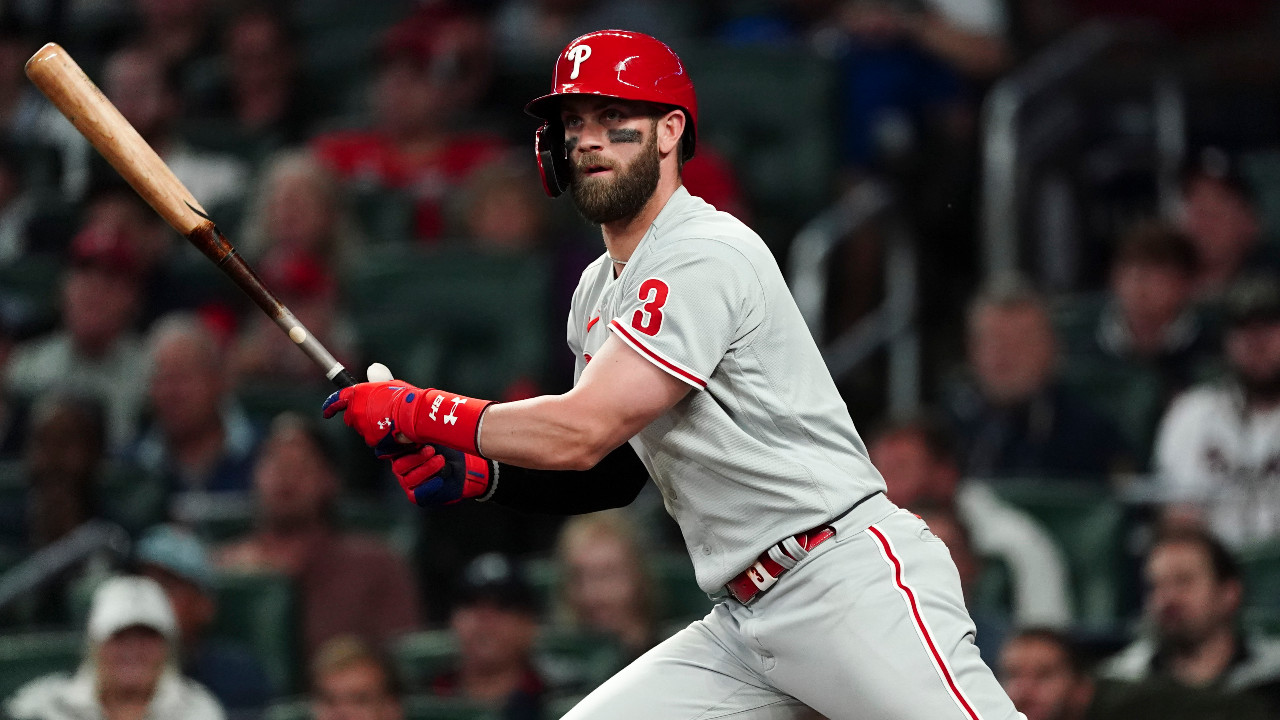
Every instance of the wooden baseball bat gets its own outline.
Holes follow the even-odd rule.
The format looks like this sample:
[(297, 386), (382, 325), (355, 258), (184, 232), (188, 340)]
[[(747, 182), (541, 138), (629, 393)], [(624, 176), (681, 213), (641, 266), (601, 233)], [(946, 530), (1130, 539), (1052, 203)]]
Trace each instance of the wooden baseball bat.
[(25, 65), (26, 74), (39, 89), (160, 216), (212, 261), (276, 323), (301, 350), (324, 370), (328, 379), (340, 388), (356, 384), (353, 377), (267, 288), (212, 221), (199, 203), (162, 160), (62, 47), (49, 42), (33, 55)]

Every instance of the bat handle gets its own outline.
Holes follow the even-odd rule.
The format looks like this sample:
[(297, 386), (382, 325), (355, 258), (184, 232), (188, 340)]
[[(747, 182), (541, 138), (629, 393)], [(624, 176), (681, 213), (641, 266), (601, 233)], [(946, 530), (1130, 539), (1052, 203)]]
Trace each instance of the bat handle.
[(333, 384), (339, 388), (351, 387), (358, 382), (349, 371), (344, 368), (337, 374), (330, 379)]

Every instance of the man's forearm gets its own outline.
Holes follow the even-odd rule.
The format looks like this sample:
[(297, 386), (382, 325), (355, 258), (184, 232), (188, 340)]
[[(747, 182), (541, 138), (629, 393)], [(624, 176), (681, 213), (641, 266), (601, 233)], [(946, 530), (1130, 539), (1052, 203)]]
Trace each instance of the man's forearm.
[(479, 447), (482, 454), (492, 460), (537, 470), (585, 470), (595, 466), (603, 456), (627, 438), (614, 439), (601, 421), (567, 395), (548, 395), (510, 403), (497, 404), (488, 408), (481, 421)]

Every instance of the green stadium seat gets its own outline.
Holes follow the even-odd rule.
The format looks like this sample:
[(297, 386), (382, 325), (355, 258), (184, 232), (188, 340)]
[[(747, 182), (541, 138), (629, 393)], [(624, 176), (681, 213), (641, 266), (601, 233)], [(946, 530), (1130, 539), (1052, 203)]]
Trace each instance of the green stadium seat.
[(262, 720), (310, 720), (312, 716), (309, 699), (301, 698), (282, 700), (272, 704), (263, 712)]
[(542, 380), (546, 370), (551, 336), (547, 311), (550, 295), (550, 276), (545, 258), (537, 255), (505, 255), (481, 253), (460, 246), (428, 250), (405, 245), (371, 248), (343, 278), (344, 299), (364, 337), (366, 355), (384, 362), (400, 377), (476, 396), (499, 397), (518, 379)]
[(574, 708), (586, 695), (571, 694), (569, 695), (559, 695), (548, 699), (544, 706), (544, 716), (550, 719), (561, 718)]
[(993, 483), (992, 488), (1004, 499), (1035, 517), (1055, 539), (1067, 559), (1078, 622), (1082, 629), (1108, 629), (1116, 623), (1119, 615), (1124, 521), (1123, 508), (1106, 490), (1086, 483), (1008, 480)]
[(262, 662), (274, 686), (285, 691), (295, 689), (300, 686), (299, 615), (296, 591), (291, 580), (283, 575), (264, 573), (225, 573), (218, 575), (216, 593), (219, 610), (210, 631), (211, 636), (240, 641), (252, 648)]
[(837, 74), (831, 62), (801, 49), (675, 44), (676, 49), (697, 84), (699, 112), (698, 136), (730, 159), (757, 215), (757, 227), (767, 241), (776, 242), (790, 237), (802, 223), (833, 200), (837, 162), (837, 131), (835, 125)]
[(405, 634), (393, 643), (391, 649), (392, 658), (399, 672), (410, 687), (417, 687), (455, 666), (458, 654), (457, 642), (451, 632), (443, 630), (433, 630)]
[(0, 265), (0, 298), (14, 304), (16, 313), (26, 326), (39, 327), (52, 326), (57, 320), (61, 284), (59, 280), (63, 268), (56, 258), (40, 255), (26, 255), (12, 262)]
[(32, 632), (0, 635), (0, 700), (7, 699), (23, 685), (39, 677), (56, 672), (73, 673), (78, 666), (84, 649), (84, 642), (80, 632)]
[(1236, 554), (1244, 575), (1246, 596), (1245, 605), (1248, 607), (1262, 609), (1280, 614), (1280, 539), (1272, 539), (1237, 549)]
[(1066, 358), (1060, 369), (1060, 379), (1066, 388), (1084, 399), (1094, 408), (1108, 417), (1115, 423), (1136, 455), (1143, 468), (1152, 450), (1155, 433), (1164, 410), (1165, 396), (1164, 383), (1156, 373), (1143, 367), (1102, 358), (1076, 358)]
[(405, 698), (404, 707), (406, 720), (500, 720), (502, 714), (493, 708), (473, 701), (455, 698), (447, 698), (424, 695), (415, 695)]
[(535, 646), (536, 665), (549, 687), (568, 692), (589, 692), (626, 665), (623, 651), (615, 638), (599, 633), (590, 633), (545, 626), (540, 633)]
[[(535, 642), (534, 657), (539, 671), (550, 687), (563, 692), (588, 692), (626, 664), (616, 639), (605, 635), (543, 626)], [(394, 643), (391, 651), (396, 667), (411, 687), (418, 687), (457, 666), (459, 652), (456, 640), (450, 631), (436, 630), (407, 634)]]

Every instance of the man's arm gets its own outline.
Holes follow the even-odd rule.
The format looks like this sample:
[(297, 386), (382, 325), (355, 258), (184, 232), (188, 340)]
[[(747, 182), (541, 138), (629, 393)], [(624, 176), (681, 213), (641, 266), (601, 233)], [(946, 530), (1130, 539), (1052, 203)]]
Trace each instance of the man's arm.
[(513, 465), (501, 465), (498, 471), (498, 484), (490, 500), (496, 504), (525, 512), (556, 515), (576, 515), (623, 507), (634, 501), (648, 480), (647, 470), (631, 447), (626, 442), (606, 455), (599, 463), (589, 470), (580, 472), (545, 470), (532, 470)]
[(577, 385), (567, 393), (490, 406), (483, 416), (478, 445), (483, 455), (493, 460), (532, 469), (555, 470), (587, 470), (681, 400), (692, 389), (690, 385), (666, 372), (611, 335), (586, 367)]

